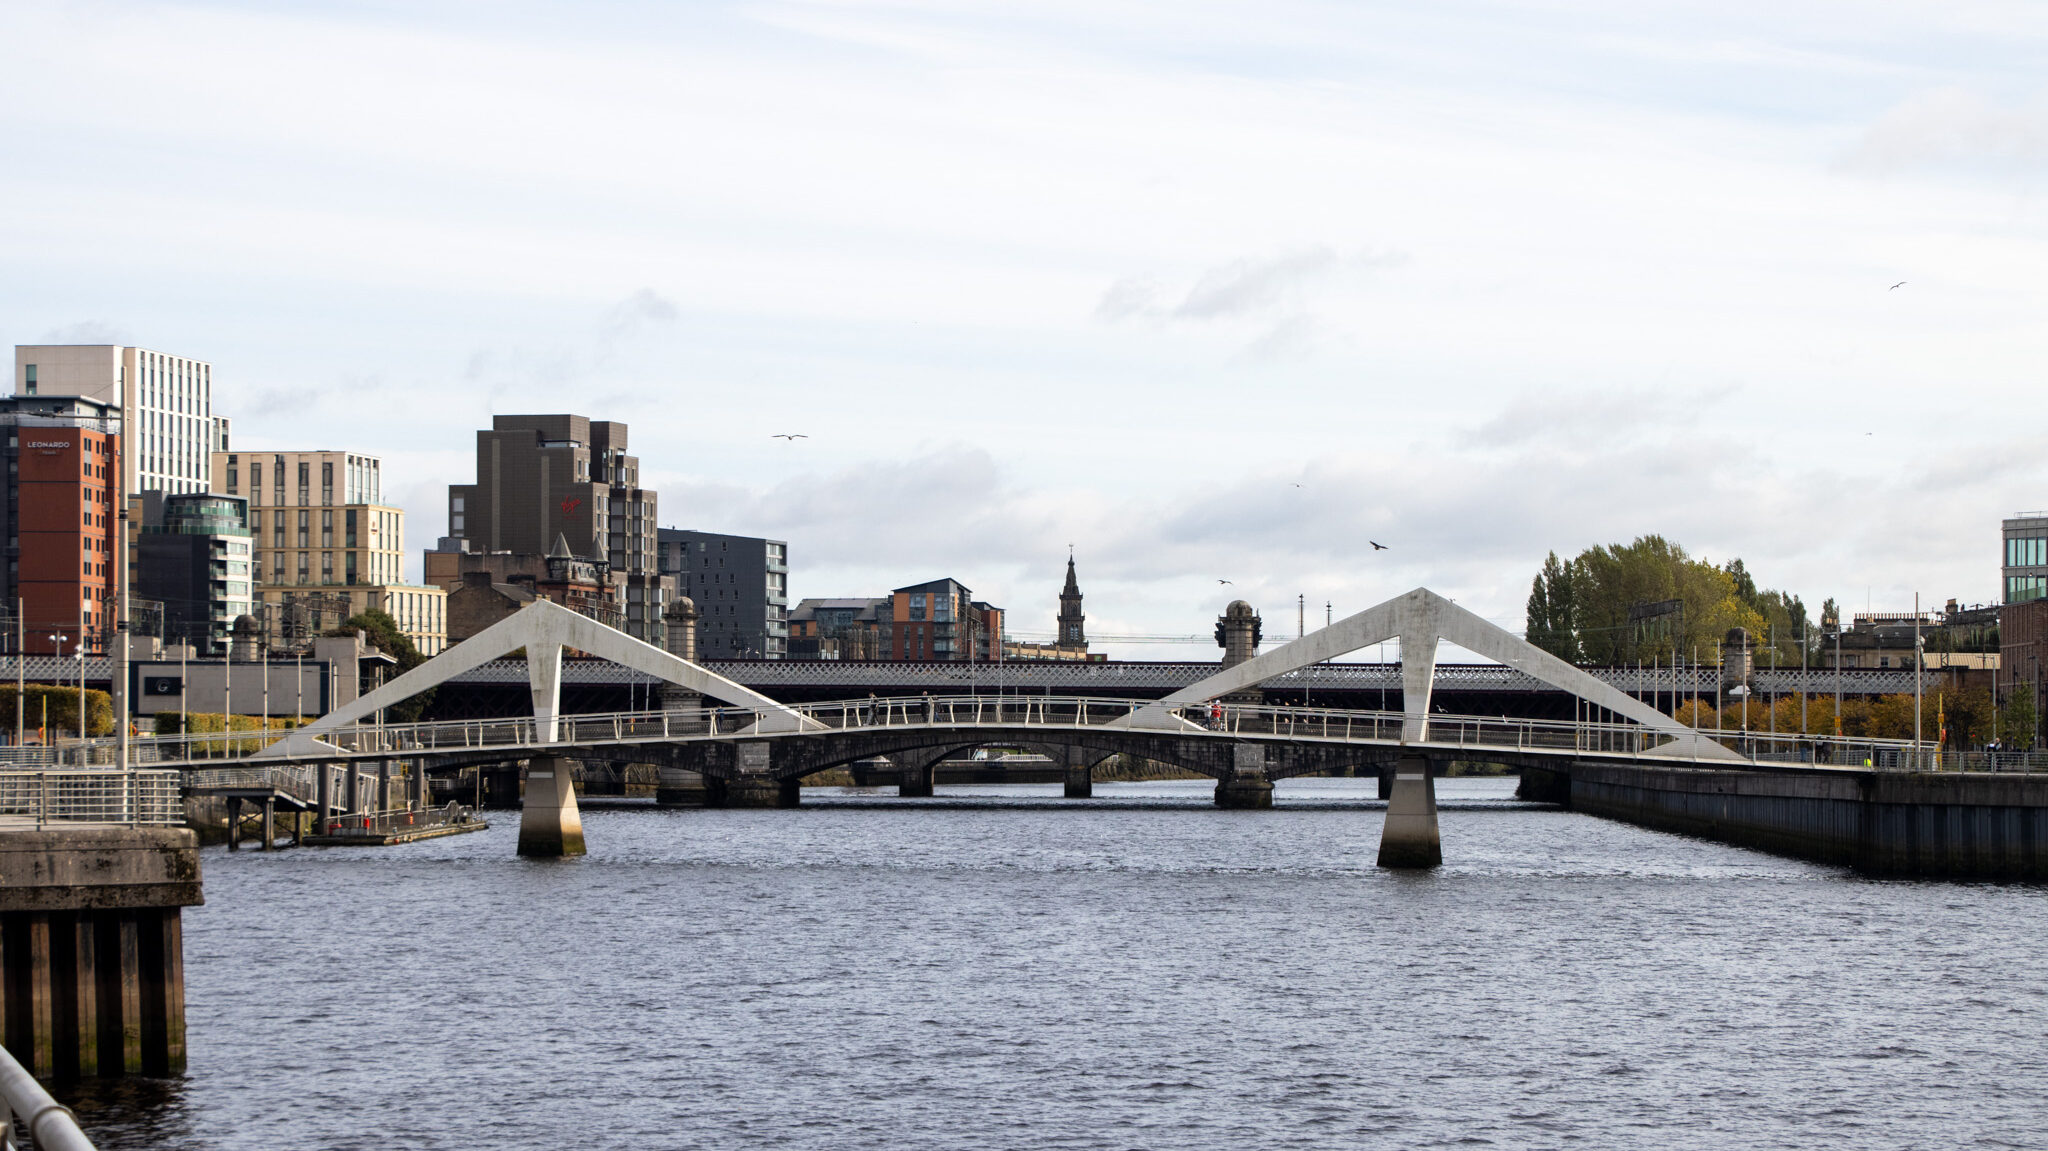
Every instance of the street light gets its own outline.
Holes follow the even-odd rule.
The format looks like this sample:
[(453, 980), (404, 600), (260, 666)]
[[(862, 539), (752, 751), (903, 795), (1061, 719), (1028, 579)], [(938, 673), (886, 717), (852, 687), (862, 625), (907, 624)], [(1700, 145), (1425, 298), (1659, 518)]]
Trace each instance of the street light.
[[(62, 653), (62, 647), (67, 641), (67, 637), (62, 633), (52, 633), (48, 638), (52, 641), (55, 647), (55, 655), (61, 669)], [(44, 738), (48, 739), (47, 724), (45, 724)], [(61, 670), (57, 675), (61, 684)]]

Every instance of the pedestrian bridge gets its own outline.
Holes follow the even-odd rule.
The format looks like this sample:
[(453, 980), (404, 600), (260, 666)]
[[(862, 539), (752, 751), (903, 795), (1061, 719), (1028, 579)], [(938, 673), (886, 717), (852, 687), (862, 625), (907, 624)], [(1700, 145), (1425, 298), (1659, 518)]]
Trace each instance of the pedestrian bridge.
[[(1899, 747), (1859, 743), (1860, 753), (1814, 740), (1695, 730), (1425, 589), (1418, 589), (1155, 700), (969, 693), (787, 705), (543, 599), (302, 730), (139, 740), (132, 747), (137, 764), (217, 770), (230, 765), (276, 778), (307, 778), (325, 796), (326, 774), (353, 760), (411, 760), (423, 771), (528, 761), (522, 853), (581, 851), (581, 832), (565, 760), (653, 762), (667, 779), (701, 775), (718, 803), (753, 806), (793, 804), (803, 775), (883, 755), (897, 762), (908, 794), (929, 793), (930, 767), (946, 757), (979, 746), (1034, 747), (1068, 767), (1071, 794), (1086, 794), (1089, 769), (1111, 755), (1139, 756), (1214, 777), (1219, 806), (1269, 807), (1274, 779), (1370, 766), (1394, 774), (1381, 862), (1429, 865), (1439, 860), (1431, 766), (1464, 759), (1524, 766), (1626, 761), (1742, 768), (1899, 754)], [(1436, 649), (1443, 639), (1573, 694), (1583, 702), (1577, 720), (1561, 721), (1442, 714), (1430, 707)], [(1403, 709), (1391, 712), (1266, 706), (1246, 696), (1260, 682), (1388, 640), (1400, 641)], [(523, 647), (534, 713), (531, 718), (390, 725), (374, 722), (380, 710)], [(559, 715), (562, 656), (565, 647), (615, 661), (721, 705), (599, 715)]]

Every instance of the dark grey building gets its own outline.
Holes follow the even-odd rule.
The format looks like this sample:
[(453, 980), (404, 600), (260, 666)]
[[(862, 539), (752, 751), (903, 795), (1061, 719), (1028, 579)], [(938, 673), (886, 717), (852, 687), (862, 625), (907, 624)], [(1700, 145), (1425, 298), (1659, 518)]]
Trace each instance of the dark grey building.
[(142, 494), (143, 523), (138, 543), (136, 598), (162, 604), (162, 634), (168, 642), (191, 642), (202, 656), (223, 655), (234, 620), (252, 612), (251, 537), (247, 501), (241, 497), (204, 493), (169, 494), (153, 491)]
[(666, 528), (658, 531), (660, 571), (676, 579), (678, 592), (692, 599), (698, 609), (698, 654), (701, 659), (744, 658), (784, 659), (788, 651), (787, 553), (784, 541)]
[(559, 537), (566, 539), (574, 557), (608, 561), (626, 632), (656, 645), (663, 644), (663, 613), (673, 586), (661, 580), (656, 557), (657, 493), (640, 487), (638, 458), (627, 454), (627, 424), (568, 414), (494, 416), (492, 429), (477, 431), (476, 482), (449, 486), (449, 534), (458, 550), (540, 556), (548, 554)]

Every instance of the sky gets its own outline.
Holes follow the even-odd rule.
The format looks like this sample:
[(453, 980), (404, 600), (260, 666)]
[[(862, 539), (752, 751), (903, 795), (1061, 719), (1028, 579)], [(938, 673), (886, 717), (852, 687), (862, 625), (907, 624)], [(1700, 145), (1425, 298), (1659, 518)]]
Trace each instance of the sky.
[[(1425, 585), (1515, 630), (1542, 559), (1656, 532), (1715, 562), (1740, 556), (1762, 584), (1857, 610), (1998, 599), (2000, 518), (2048, 506), (2042, 379), (2048, 356), (2048, 10), (2033, 2), (1778, 2), (1040, 3), (141, 3), (9, 1), (0, 19), (0, 340), (136, 344), (213, 363), (216, 401), (242, 450), (342, 448), (379, 455), (414, 558), (445, 531), (445, 486), (472, 478), (474, 432), (497, 413), (567, 410), (626, 423), (665, 524), (787, 539), (794, 597), (869, 595), (947, 575), (1008, 610), (1013, 631), (1049, 633), (1071, 546), (1095, 635), (1202, 634), (1232, 597), (1261, 609), (1271, 635)], [(1119, 658), (1207, 658), (1200, 648), (1109, 644)]]

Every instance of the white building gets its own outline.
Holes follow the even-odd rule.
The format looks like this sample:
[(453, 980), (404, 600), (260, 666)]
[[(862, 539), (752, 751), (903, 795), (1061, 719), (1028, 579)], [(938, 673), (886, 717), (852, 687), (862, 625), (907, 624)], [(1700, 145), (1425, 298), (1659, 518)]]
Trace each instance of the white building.
[(15, 349), (15, 391), (16, 395), (79, 396), (118, 406), (122, 414), (121, 494), (130, 498), (150, 489), (173, 494), (204, 492), (210, 487), (210, 453), (228, 449), (229, 421), (211, 413), (211, 364), (141, 348), (112, 345), (17, 345)]

